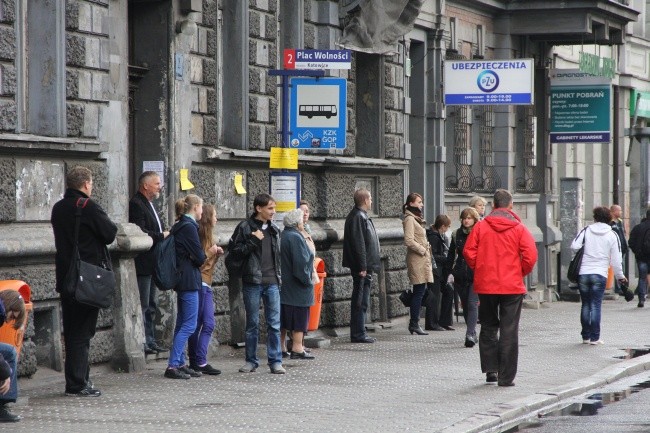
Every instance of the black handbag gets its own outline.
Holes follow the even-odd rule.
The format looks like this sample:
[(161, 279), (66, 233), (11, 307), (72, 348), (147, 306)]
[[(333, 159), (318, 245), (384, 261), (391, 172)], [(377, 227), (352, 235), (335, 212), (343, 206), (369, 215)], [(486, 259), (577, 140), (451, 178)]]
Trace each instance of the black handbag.
[(405, 290), (399, 294), (399, 299), (403, 304), (406, 307), (410, 307), (413, 295), (413, 291)]
[(101, 266), (91, 264), (80, 259), (78, 243), (80, 219), (83, 207), (87, 204), (87, 199), (79, 199), (76, 204), (74, 245), (70, 267), (62, 285), (62, 295), (69, 297), (73, 297), (78, 302), (99, 308), (111, 307), (115, 289), (115, 278), (113, 270), (110, 267), (110, 256), (106, 247), (104, 245), (104, 250), (105, 260)]
[(568, 268), (567, 275), (568, 280), (573, 283), (577, 283), (579, 278), (579, 274), (583, 257), (584, 252), (584, 248), (586, 236), (586, 229), (583, 229), (584, 234), (583, 238), (583, 242), (581, 248), (576, 252), (571, 261)]

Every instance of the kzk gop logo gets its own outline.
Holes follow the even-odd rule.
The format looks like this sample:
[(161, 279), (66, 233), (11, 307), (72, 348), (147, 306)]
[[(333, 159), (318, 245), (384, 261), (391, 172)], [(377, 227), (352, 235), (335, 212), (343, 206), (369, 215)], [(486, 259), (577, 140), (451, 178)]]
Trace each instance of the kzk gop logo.
[(498, 88), (499, 84), (499, 79), (498, 75), (494, 72), (490, 70), (484, 70), (478, 75), (477, 80), (477, 85), (483, 92), (490, 93), (494, 91)]

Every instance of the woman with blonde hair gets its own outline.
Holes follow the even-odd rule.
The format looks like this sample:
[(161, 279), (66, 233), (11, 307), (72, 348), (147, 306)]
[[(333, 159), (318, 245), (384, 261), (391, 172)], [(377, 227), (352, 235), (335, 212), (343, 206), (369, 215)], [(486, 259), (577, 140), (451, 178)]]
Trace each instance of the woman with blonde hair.
[(203, 201), (198, 195), (190, 194), (183, 199), (182, 205), (179, 199), (176, 203), (177, 221), (172, 228), (171, 233), (174, 237), (177, 267), (181, 276), (178, 284), (174, 290), (177, 292), (177, 316), (172, 345), (167, 368), (164, 377), (172, 379), (187, 379), (201, 376), (201, 373), (189, 368), (185, 363), (185, 346), (197, 327), (199, 300), (199, 295), (202, 285), (200, 268), (206, 260), (206, 256), (201, 245), (198, 233), (198, 221), (202, 218), (203, 208)]
[[(21, 417), (10, 413), (6, 406), (7, 403), (16, 402), (18, 393), (17, 384), (17, 353), (15, 347), (9, 344), (4, 343), (0, 343), (0, 423), (20, 421)], [(4, 290), (0, 292), (0, 326), (6, 323), (17, 330), (23, 327), (26, 313), (24, 300), (18, 291), (12, 290)]]
[(215, 325), (213, 294), (211, 285), (214, 271), (218, 258), (224, 254), (223, 249), (214, 243), (213, 232), (217, 222), (216, 208), (212, 205), (204, 205), (202, 214), (199, 224), (199, 238), (203, 249), (207, 257), (201, 268), (202, 286), (199, 295), (197, 328), (188, 341), (188, 352), (190, 368), (207, 375), (218, 375), (222, 372), (207, 363), (207, 352)]
[(469, 207), (473, 208), (478, 212), (479, 216), (479, 220), (482, 220), (484, 217), (487, 201), (483, 197), (477, 196), (475, 196), (470, 199), (469, 203)]
[(413, 287), (413, 294), (410, 307), (410, 319), (408, 330), (411, 334), (428, 335), (419, 325), (419, 320), (422, 301), (427, 284), (434, 282), (432, 266), (432, 255), (426, 232), (426, 222), (422, 216), (423, 200), (420, 194), (412, 192), (407, 197), (403, 207), (404, 217), (403, 221), (404, 243), (407, 248), (406, 261), (409, 279)]
[(463, 308), (463, 315), (467, 326), (465, 340), (465, 347), (472, 348), (478, 341), (476, 330), (476, 326), (478, 319), (478, 296), (473, 289), (473, 282), (474, 274), (472, 270), (468, 265), (463, 255), (463, 248), (470, 233), (475, 224), (480, 220), (480, 216), (475, 208), (469, 207), (463, 210), (460, 215), (461, 227), (452, 233), (452, 237), (446, 265), (447, 269), (451, 269), (451, 273), (453, 277), (454, 287), (460, 298)]

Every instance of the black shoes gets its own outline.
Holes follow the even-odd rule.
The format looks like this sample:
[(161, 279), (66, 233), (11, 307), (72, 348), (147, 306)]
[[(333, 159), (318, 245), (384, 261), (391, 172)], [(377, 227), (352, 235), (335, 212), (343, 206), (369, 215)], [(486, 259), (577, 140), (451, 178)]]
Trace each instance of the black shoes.
[(289, 358), (291, 354), (289, 351), (282, 351), (282, 358)]
[(20, 416), (11, 414), (5, 405), (0, 405), (0, 423), (18, 422), (21, 418)]
[(150, 344), (149, 347), (150, 348), (159, 353), (167, 351), (168, 349), (162, 346), (161, 346), (154, 342), (155, 343)]
[(443, 324), (442, 328), (448, 331), (453, 331), (456, 329), (451, 326), (444, 326)]
[(371, 337), (365, 336), (367, 337), (365, 337), (358, 339), (351, 339), (351, 343), (375, 343), (376, 339)]
[(209, 364), (204, 365), (206, 366), (190, 365), (189, 369), (193, 370), (196, 372), (208, 375), (220, 375), (221, 371), (220, 370), (213, 367)]
[(183, 372), (176, 368), (167, 368), (165, 371), (164, 376), (165, 378), (174, 379), (181, 379), (185, 380), (190, 379), (190, 375)]
[(438, 331), (444, 331), (445, 329), (444, 327), (437, 324), (436, 324), (432, 326), (425, 326), (425, 330)]
[(413, 332), (414, 333), (418, 335), (428, 335), (428, 333), (424, 332), (417, 321), (411, 321), (413, 320), (409, 321), (408, 330), (412, 336)]
[(477, 343), (477, 339), (476, 336), (466, 336), (464, 345), (468, 348), (472, 348)]
[(494, 383), (498, 381), (498, 374), (495, 372), (487, 372), (486, 375), (486, 382), (489, 383)]
[(77, 397), (97, 397), (101, 396), (101, 391), (97, 389), (91, 388), (90, 386), (86, 386), (85, 388), (79, 391), (75, 392), (66, 391), (65, 394), (66, 396)]
[(183, 366), (178, 368), (179, 371), (188, 375), (191, 377), (201, 377), (202, 373), (191, 368), (185, 365)]
[(508, 387), (515, 386), (515, 384), (512, 380), (511, 382), (498, 382), (498, 386), (501, 387)]
[(312, 355), (309, 353), (305, 351), (304, 351), (300, 353), (296, 352), (291, 352), (290, 359), (299, 359), (310, 360), (315, 359), (314, 355)]

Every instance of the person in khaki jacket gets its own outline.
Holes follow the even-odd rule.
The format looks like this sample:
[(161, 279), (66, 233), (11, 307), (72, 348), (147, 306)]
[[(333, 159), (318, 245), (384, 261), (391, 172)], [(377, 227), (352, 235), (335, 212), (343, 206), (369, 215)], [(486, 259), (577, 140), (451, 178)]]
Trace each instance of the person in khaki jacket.
[(424, 335), (429, 334), (422, 330), (419, 324), (420, 310), (427, 283), (433, 283), (432, 261), (431, 250), (426, 234), (426, 221), (424, 221), (422, 212), (423, 202), (421, 194), (411, 192), (407, 197), (406, 202), (403, 207), (404, 217), (403, 221), (404, 241), (407, 251), (406, 261), (409, 279), (413, 287), (413, 294), (410, 307), (410, 320), (408, 329), (411, 334)]

